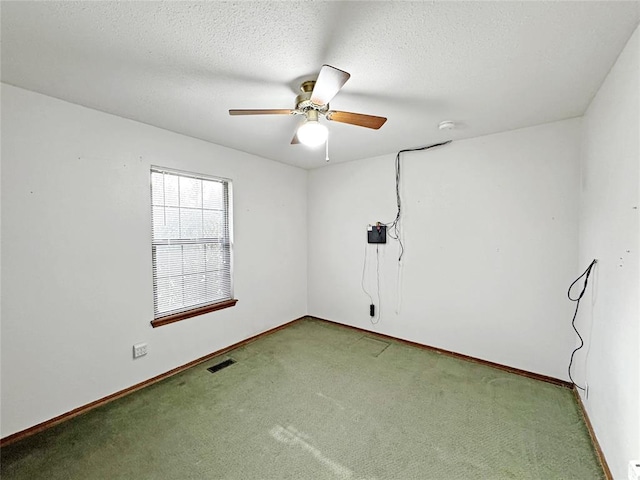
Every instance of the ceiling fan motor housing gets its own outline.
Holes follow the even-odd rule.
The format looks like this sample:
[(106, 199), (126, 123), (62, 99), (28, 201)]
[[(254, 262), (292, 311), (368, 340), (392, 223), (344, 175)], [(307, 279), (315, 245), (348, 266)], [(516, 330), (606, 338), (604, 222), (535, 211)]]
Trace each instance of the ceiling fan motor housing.
[(296, 105), (295, 109), (305, 114), (311, 111), (319, 112), (321, 114), (325, 114), (329, 109), (329, 104), (323, 105), (317, 105), (311, 101), (311, 96), (316, 82), (312, 80), (301, 83), (300, 87), (301, 93), (296, 98)]

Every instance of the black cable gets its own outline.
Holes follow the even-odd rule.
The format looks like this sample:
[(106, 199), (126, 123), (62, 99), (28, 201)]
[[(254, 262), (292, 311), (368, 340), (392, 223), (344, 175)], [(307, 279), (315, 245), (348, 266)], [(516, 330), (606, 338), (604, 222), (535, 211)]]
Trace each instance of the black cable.
[(400, 263), (404, 252), (404, 247), (400, 235), (399, 224), (401, 216), (401, 207), (400, 186), (401, 172), (400, 155), (406, 152), (421, 151), (444, 145), (451, 143), (451, 140), (427, 146), (400, 150), (397, 154), (395, 160), (396, 193), (397, 203), (397, 214), (394, 220), (391, 224), (386, 224), (389, 229), (389, 236), (394, 239), (398, 240), (400, 247), (400, 252), (398, 260)]
[(363, 292), (368, 296), (370, 300), (370, 304), (373, 304), (373, 299), (372, 297), (366, 289), (364, 284), (366, 267), (367, 265), (367, 244), (365, 244), (364, 257), (362, 274), (361, 285)]
[[(370, 319), (371, 323), (375, 326), (380, 320), (380, 306), (381, 302), (380, 297), (380, 286), (379, 263), (379, 247), (380, 246), (376, 245), (376, 266), (377, 288), (377, 296), (378, 300), (377, 309), (377, 315), (376, 315)], [(373, 299), (371, 295), (366, 289), (364, 284), (366, 268), (367, 264), (367, 248), (368, 244), (365, 244), (364, 260), (363, 265), (362, 277), (361, 282), (362, 289), (367, 296), (369, 297), (371, 306), (375, 305)], [(376, 319), (374, 322), (374, 317)]]
[[(571, 373), (571, 369), (575, 353), (581, 349), (584, 345), (584, 340), (575, 326), (575, 322), (581, 300), (586, 290), (590, 274), (597, 261), (595, 258), (587, 268), (570, 286), (568, 290), (567, 295), (570, 301), (577, 302), (572, 321), (572, 326), (580, 340), (580, 345), (573, 350), (568, 368), (568, 374), (571, 381), (575, 386), (581, 390), (585, 391), (585, 389), (574, 382)], [(577, 298), (573, 298), (571, 295), (571, 290), (576, 283), (584, 276), (584, 282), (582, 290)]]
[(377, 258), (376, 266), (377, 286), (378, 308), (378, 316), (377, 321), (373, 324), (377, 324), (380, 320), (381, 314), (381, 307), (380, 284), (380, 270), (379, 249), (379, 245), (376, 245), (376, 260)]

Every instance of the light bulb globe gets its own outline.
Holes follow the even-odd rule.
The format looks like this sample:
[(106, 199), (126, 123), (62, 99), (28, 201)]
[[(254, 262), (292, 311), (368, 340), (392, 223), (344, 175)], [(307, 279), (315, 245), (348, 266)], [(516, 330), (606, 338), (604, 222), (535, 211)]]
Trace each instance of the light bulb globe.
[(328, 132), (326, 127), (315, 120), (309, 120), (302, 124), (297, 131), (297, 135), (300, 142), (305, 145), (312, 147), (316, 147), (324, 143), (327, 138)]

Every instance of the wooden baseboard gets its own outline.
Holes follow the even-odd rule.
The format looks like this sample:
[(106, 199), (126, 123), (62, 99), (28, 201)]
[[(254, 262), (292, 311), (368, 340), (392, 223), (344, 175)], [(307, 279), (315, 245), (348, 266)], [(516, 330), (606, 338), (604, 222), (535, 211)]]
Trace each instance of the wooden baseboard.
[(188, 363), (122, 390), (82, 406), (33, 426), (0, 439), (0, 448), (45, 430), (79, 415), (86, 413), (91, 410), (153, 384), (158, 382), (234, 349), (252, 342), (264, 336), (268, 335), (285, 328), (298, 321), (307, 317), (303, 316), (288, 322), (284, 324), (248, 338), (229, 346), (196, 359)]
[(576, 401), (581, 412), (586, 425), (597, 455), (607, 480), (613, 480), (613, 477), (608, 465), (606, 459), (598, 441), (581, 397), (577, 388), (574, 385), (573, 391)]
[(428, 345), (406, 340), (388, 335), (370, 331), (368, 330), (313, 316), (307, 316), (310, 318), (348, 328), (380, 338), (399, 342), (419, 348), (424, 349), (467, 361), (484, 365), (522, 376), (552, 384), (566, 388), (573, 389), (572, 383), (556, 378), (519, 369), (470, 356), (444, 349)]

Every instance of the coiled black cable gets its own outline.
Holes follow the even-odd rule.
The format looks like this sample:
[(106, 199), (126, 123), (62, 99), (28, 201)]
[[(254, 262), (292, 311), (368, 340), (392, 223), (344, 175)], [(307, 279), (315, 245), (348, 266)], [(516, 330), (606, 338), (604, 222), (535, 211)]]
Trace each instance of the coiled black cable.
[[(570, 301), (577, 302), (572, 321), (572, 326), (580, 340), (580, 345), (573, 350), (568, 368), (568, 374), (571, 381), (575, 386), (581, 390), (585, 391), (585, 389), (577, 384), (573, 379), (571, 373), (571, 369), (574, 357), (574, 356), (584, 345), (584, 341), (581, 335), (575, 326), (575, 322), (581, 300), (585, 293), (588, 283), (589, 277), (598, 260), (594, 259), (587, 268), (570, 286), (568, 290), (567, 295)], [(578, 297), (575, 298), (571, 296), (571, 290), (576, 283), (584, 277), (584, 283), (581, 291)]]

